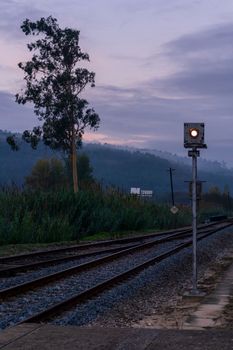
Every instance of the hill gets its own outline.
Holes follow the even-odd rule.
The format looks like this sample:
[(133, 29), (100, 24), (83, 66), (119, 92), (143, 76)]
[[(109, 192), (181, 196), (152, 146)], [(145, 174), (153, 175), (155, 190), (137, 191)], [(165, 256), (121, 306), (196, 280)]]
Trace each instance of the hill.
[[(187, 183), (191, 178), (191, 160), (187, 158), (183, 160), (176, 156), (168, 153), (163, 156), (163, 152), (158, 152), (157, 155), (155, 150), (148, 150), (126, 149), (108, 145), (94, 144), (84, 144), (82, 149), (78, 152), (85, 152), (89, 157), (94, 170), (94, 177), (104, 185), (114, 185), (129, 192), (130, 187), (138, 187), (148, 190), (153, 190), (158, 197), (170, 192), (170, 182), (168, 170), (170, 166), (175, 169), (174, 176), (174, 188), (175, 192), (187, 192)], [(54, 156), (62, 158), (61, 154), (52, 151), (41, 144), (36, 151), (32, 150), (29, 145), (22, 143), (19, 151), (15, 152), (11, 151), (5, 140), (9, 133), (0, 131), (0, 153), (1, 157), (0, 176), (0, 184), (3, 185), (14, 183), (18, 185), (22, 185), (24, 181), (24, 177), (30, 173), (32, 167), (38, 159), (51, 157)], [(199, 179), (205, 181), (204, 188), (206, 190), (213, 186), (218, 186), (222, 191), (226, 185), (232, 193), (233, 191), (233, 170), (227, 168), (223, 165), (217, 162), (204, 161), (204, 166), (202, 165), (198, 174)]]

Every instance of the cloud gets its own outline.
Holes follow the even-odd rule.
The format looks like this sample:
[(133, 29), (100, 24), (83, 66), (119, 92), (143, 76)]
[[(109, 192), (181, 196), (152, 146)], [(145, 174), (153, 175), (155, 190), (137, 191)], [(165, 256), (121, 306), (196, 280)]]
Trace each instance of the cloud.
[[(95, 86), (96, 88), (85, 91), (85, 96), (101, 117), (100, 129), (95, 134), (87, 133), (85, 137), (89, 140), (98, 140), (102, 142), (121, 144), (146, 148), (154, 148), (183, 154), (187, 154), (183, 149), (183, 122), (188, 121), (204, 121), (206, 125), (206, 141), (209, 147), (206, 152), (209, 158), (216, 159), (223, 159), (232, 164), (231, 155), (228, 150), (233, 147), (232, 128), (233, 100), (231, 95), (233, 90), (233, 49), (231, 41), (233, 30), (233, 22), (216, 26), (192, 34), (183, 36), (166, 44), (161, 47), (159, 58), (173, 63), (175, 72), (167, 74), (165, 78), (158, 77), (151, 71), (151, 79), (142, 81), (126, 86), (119, 86), (112, 84)], [(0, 91), (0, 104), (1, 128), (20, 131), (28, 129), (37, 124), (37, 119), (34, 115), (31, 107), (17, 105), (12, 95)], [(136, 57), (139, 63), (155, 61), (155, 55), (150, 57)], [(133, 60), (133, 56), (118, 56), (119, 60)]]
[(15, 101), (15, 97), (11, 94), (6, 92), (0, 91), (0, 107), (1, 125), (1, 129), (6, 130), (22, 132), (26, 129), (30, 129), (32, 126), (37, 125), (36, 118), (31, 107), (29, 106), (24, 106), (18, 105)]
[[(175, 40), (173, 40), (165, 44), (164, 47), (166, 54), (173, 58), (175, 57), (180, 59), (184, 61), (192, 57), (197, 57), (201, 54), (205, 53), (209, 56), (211, 56), (213, 52), (219, 52), (222, 56), (223, 50), (228, 57), (229, 52), (233, 54), (232, 40), (233, 32), (233, 23), (231, 22), (220, 25), (216, 25), (210, 28), (191, 34), (185, 35)], [(219, 59), (219, 57), (211, 57), (215, 59)]]
[(97, 88), (96, 95), (92, 96), (93, 102), (102, 117), (103, 125), (101, 129), (105, 135), (109, 133), (115, 137), (120, 134), (124, 140), (127, 134), (129, 138), (132, 134), (142, 140), (141, 135), (147, 135), (144, 139), (144, 147), (161, 149), (169, 151), (174, 150), (180, 154), (184, 154), (183, 147), (183, 122), (194, 121), (206, 123), (206, 141), (209, 147), (207, 153), (209, 158), (224, 160), (233, 165), (229, 151), (233, 146), (232, 132), (233, 126), (233, 101), (232, 97), (233, 85), (233, 48), (232, 44), (233, 30), (233, 22), (228, 24), (215, 26), (192, 34), (183, 36), (164, 45), (162, 54), (167, 60), (171, 60), (176, 67), (176, 72), (168, 75), (164, 78), (155, 77), (147, 81), (140, 82), (137, 86), (125, 88), (109, 86)]
[(174, 12), (186, 9), (190, 9), (193, 5), (198, 5), (200, 2), (200, 0), (172, 0), (172, 2), (167, 2), (163, 0), (143, 0), (145, 1), (137, 0), (118, 0), (116, 5), (115, 5), (118, 9), (123, 10), (130, 13), (131, 14), (135, 14), (147, 11), (153, 11), (157, 13), (158, 14), (166, 14), (170, 12)]
[(177, 72), (163, 79), (159, 80), (155, 79), (150, 82), (151, 86), (155, 86), (165, 92), (176, 95), (185, 96), (214, 97), (218, 99), (222, 98), (231, 97), (233, 86), (233, 48), (232, 44), (233, 30), (233, 23), (228, 23), (224, 25), (219, 25), (195, 34), (186, 35), (178, 39), (167, 43), (164, 47), (164, 56), (177, 64)]
[(24, 36), (20, 28), (20, 26), (25, 19), (28, 18), (32, 20), (35, 20), (45, 15), (45, 11), (38, 8), (35, 3), (27, 3), (23, 1), (11, 0), (0, 0), (0, 31), (4, 36), (5, 38), (16, 39), (18, 40), (23, 38)]

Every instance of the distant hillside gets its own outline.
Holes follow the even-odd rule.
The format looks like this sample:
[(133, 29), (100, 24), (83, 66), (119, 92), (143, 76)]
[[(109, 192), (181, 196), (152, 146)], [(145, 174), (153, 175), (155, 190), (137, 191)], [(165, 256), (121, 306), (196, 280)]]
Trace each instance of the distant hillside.
[[(94, 171), (94, 176), (105, 185), (113, 185), (129, 191), (130, 187), (140, 187), (143, 189), (152, 190), (158, 195), (162, 195), (170, 191), (169, 173), (168, 172), (169, 167), (176, 169), (174, 173), (174, 190), (177, 192), (187, 192), (187, 181), (191, 179), (191, 167), (178, 159), (176, 156), (162, 157), (163, 152), (158, 151), (161, 156), (156, 155), (154, 150), (144, 150), (124, 149), (108, 145), (92, 144), (85, 144), (80, 152), (86, 152), (90, 158)], [(24, 183), (24, 177), (30, 173), (32, 167), (38, 159), (54, 156), (61, 157), (61, 154), (56, 153), (41, 144), (36, 151), (32, 150), (27, 144), (22, 143), (20, 151), (16, 152), (11, 151), (5, 140), (7, 132), (0, 132), (0, 155), (1, 159), (0, 172), (0, 184), (3, 185), (13, 182), (20, 185)], [(198, 174), (200, 180), (206, 181), (204, 188), (206, 191), (209, 187), (218, 185), (222, 191), (226, 184), (233, 194), (233, 171), (223, 166), (217, 162), (207, 162), (205, 167), (201, 167), (208, 170), (201, 170)], [(189, 164), (191, 160), (187, 158)]]
[(33, 166), (38, 159), (42, 158), (51, 157), (54, 153), (56, 156), (56, 153), (52, 152), (49, 148), (39, 144), (38, 150), (34, 151), (29, 145), (24, 142), (20, 141), (20, 150), (16, 152), (11, 150), (9, 145), (6, 142), (6, 137), (11, 133), (0, 131), (0, 185), (10, 185), (12, 182), (18, 185), (22, 185), (24, 181), (24, 177), (30, 173)]
[[(107, 145), (87, 144), (83, 149), (89, 156), (94, 167), (94, 171), (95, 175), (98, 179), (102, 179), (103, 183), (114, 184), (126, 189), (133, 187), (140, 187), (144, 189), (151, 189), (160, 194), (166, 193), (170, 191), (170, 180), (168, 171), (169, 167), (175, 168), (174, 177), (174, 190), (177, 192), (187, 192), (187, 181), (191, 180), (191, 166), (172, 159), (170, 160), (159, 157), (145, 151), (120, 149)], [(207, 162), (210, 171), (202, 170), (198, 171), (198, 176), (199, 180), (206, 181), (203, 188), (207, 191), (209, 187), (216, 186), (223, 190), (227, 185), (232, 193), (233, 189), (233, 171), (224, 167), (217, 162), (215, 167), (215, 162)], [(190, 165), (190, 158), (188, 162)]]
[[(139, 149), (139, 152), (152, 154), (163, 159), (167, 159), (168, 160), (172, 163), (179, 163), (183, 164), (191, 166), (190, 165), (191, 161), (189, 157), (183, 157), (166, 151), (162, 151), (154, 149)], [(200, 170), (209, 171), (221, 172), (229, 169), (224, 162), (213, 161), (207, 160), (202, 157), (201, 157), (199, 158), (198, 159), (198, 167)], [(125, 150), (129, 150), (127, 151), (133, 152), (137, 151), (137, 149), (132, 147), (124, 146), (120, 146), (108, 145), (108, 147), (116, 149)]]

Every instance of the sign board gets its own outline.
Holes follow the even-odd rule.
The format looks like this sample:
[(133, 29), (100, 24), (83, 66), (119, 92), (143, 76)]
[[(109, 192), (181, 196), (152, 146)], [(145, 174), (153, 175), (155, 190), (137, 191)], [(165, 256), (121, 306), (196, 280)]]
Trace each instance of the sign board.
[(176, 214), (179, 210), (176, 206), (173, 206), (173, 208), (172, 206), (170, 210), (172, 214)]
[(140, 190), (141, 192), (140, 188), (131, 188), (130, 190), (130, 194), (140, 195)]
[(144, 197), (152, 197), (153, 195), (153, 191), (151, 190), (141, 190), (141, 196)]

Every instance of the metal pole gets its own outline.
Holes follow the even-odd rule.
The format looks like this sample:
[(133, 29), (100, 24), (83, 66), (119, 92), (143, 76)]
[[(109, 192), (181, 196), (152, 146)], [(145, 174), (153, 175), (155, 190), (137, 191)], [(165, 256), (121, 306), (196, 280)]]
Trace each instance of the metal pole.
[(173, 182), (173, 176), (172, 172), (176, 169), (172, 169), (170, 166), (169, 170), (170, 176), (171, 193), (172, 199), (172, 206), (176, 205), (174, 203), (174, 197)]
[(193, 240), (193, 293), (197, 292), (197, 204), (196, 193), (197, 173), (197, 151), (194, 147), (193, 149), (192, 156), (192, 220)]
[[(231, 208), (231, 204), (230, 193), (228, 190), (227, 194), (228, 198), (228, 211), (230, 214)], [(228, 213), (228, 215), (229, 215), (229, 214)]]

